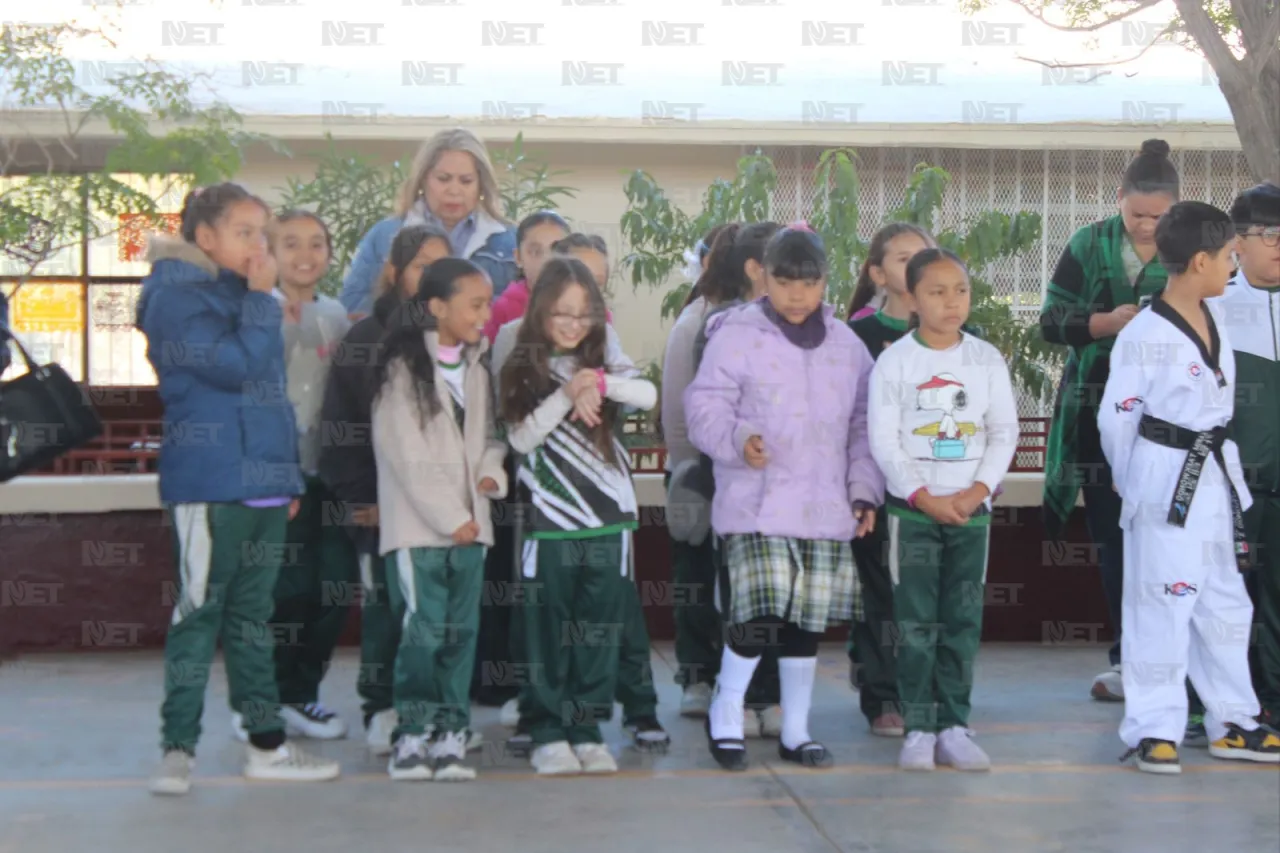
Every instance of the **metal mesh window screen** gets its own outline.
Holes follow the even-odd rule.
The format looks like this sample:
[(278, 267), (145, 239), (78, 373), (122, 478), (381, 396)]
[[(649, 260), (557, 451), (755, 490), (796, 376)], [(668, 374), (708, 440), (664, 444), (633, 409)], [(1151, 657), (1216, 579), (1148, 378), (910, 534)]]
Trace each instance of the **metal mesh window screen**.
[[(1114, 215), (1120, 176), (1134, 152), (1120, 149), (1071, 151), (896, 148), (863, 148), (858, 150), (861, 188), (859, 236), (868, 241), (889, 212), (901, 204), (914, 167), (922, 162), (947, 169), (952, 179), (935, 222), (937, 229), (960, 228), (967, 219), (989, 209), (1011, 214), (1021, 211), (1037, 212), (1042, 216), (1043, 239), (1019, 258), (999, 261), (985, 272), (997, 294), (1006, 297), (1028, 322), (1036, 322), (1049, 277), (1071, 235), (1086, 224)], [(1207, 201), (1225, 209), (1240, 190), (1252, 183), (1242, 152), (1220, 150), (1175, 151), (1174, 159), (1182, 178), (1182, 198)], [(772, 201), (774, 218), (784, 222), (804, 217), (812, 205), (814, 174), (821, 149), (806, 147), (765, 148), (778, 169), (778, 186)], [(1019, 401), (1023, 417), (1044, 417), (1050, 414), (1039, 402), (1020, 392)]]

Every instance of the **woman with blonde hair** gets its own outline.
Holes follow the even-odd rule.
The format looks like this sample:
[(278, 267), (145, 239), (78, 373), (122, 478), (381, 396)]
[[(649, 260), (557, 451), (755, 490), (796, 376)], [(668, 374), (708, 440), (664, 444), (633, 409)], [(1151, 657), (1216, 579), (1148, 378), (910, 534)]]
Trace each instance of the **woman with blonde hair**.
[(441, 227), (449, 236), (457, 256), (471, 260), (490, 277), (496, 298), (518, 274), (514, 253), (516, 246), (515, 228), (501, 213), (496, 176), (484, 144), (470, 130), (457, 128), (440, 131), (421, 147), (396, 198), (393, 214), (372, 227), (360, 243), (346, 275), (340, 299), (349, 312), (368, 315), (374, 298), (374, 291), (388, 256), (393, 238), (403, 227), (426, 224)]

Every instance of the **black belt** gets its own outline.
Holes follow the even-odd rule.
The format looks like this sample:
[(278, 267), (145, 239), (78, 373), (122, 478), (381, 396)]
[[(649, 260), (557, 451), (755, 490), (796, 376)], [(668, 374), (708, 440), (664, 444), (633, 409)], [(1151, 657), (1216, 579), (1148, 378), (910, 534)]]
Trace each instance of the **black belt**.
[(1168, 523), (1180, 528), (1184, 528), (1192, 499), (1197, 487), (1206, 461), (1211, 457), (1218, 463), (1227, 481), (1231, 501), (1235, 554), (1238, 567), (1242, 570), (1249, 568), (1249, 547), (1246, 540), (1241, 503), (1234, 484), (1230, 478), (1222, 449), (1228, 435), (1229, 425), (1202, 432), (1187, 429), (1144, 413), (1139, 424), (1139, 435), (1158, 445), (1186, 451), (1187, 456), (1181, 469), (1167, 518)]

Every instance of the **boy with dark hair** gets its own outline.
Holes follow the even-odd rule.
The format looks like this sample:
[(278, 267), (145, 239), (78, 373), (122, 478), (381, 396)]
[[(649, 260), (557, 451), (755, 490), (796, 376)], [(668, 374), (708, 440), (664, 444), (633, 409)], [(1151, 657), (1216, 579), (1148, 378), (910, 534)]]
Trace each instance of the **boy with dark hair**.
[(1239, 569), (1249, 562), (1243, 514), (1252, 504), (1235, 442), (1227, 437), (1234, 410), (1236, 362), (1220, 308), (1207, 301), (1222, 294), (1231, 273), (1235, 228), (1228, 214), (1202, 202), (1177, 203), (1160, 219), (1155, 235), (1159, 258), (1169, 275), (1168, 285), (1118, 335), (1097, 420), (1101, 441), (1122, 504), (1120, 522), (1124, 538), (1122, 669), (1126, 713), (1119, 732), (1142, 772), (1180, 773), (1178, 749), (1188, 722), (1185, 681), (1188, 676), (1205, 704), (1205, 722), (1212, 756), (1280, 764), (1280, 737), (1254, 720), (1260, 709), (1249, 678), (1248, 643), (1252, 609)]

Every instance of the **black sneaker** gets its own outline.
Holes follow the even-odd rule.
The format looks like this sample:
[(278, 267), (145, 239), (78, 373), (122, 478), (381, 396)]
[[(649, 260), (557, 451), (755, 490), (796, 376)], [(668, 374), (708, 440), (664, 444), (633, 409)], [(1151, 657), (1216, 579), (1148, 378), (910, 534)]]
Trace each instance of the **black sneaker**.
[(521, 718), (516, 727), (514, 732), (505, 742), (505, 750), (515, 757), (524, 758), (528, 757), (533, 751), (533, 745), (531, 732), (524, 718)]
[(391, 779), (401, 781), (416, 781), (429, 780), (433, 778), (432, 764), (428, 748), (428, 735), (415, 735), (403, 734), (395, 742), (388, 764), (388, 772)]
[(1262, 763), (1280, 763), (1280, 736), (1268, 726), (1262, 725), (1251, 731), (1247, 731), (1234, 724), (1227, 724), (1227, 732), (1223, 737), (1212, 742), (1209, 747), (1210, 754), (1215, 757), (1225, 759), (1245, 760)]
[(670, 737), (655, 716), (650, 715), (629, 720), (624, 723), (624, 728), (631, 733), (635, 747), (638, 751), (665, 753), (670, 745)]
[(1119, 760), (1124, 761), (1136, 756), (1136, 766), (1140, 771), (1158, 774), (1181, 774), (1181, 768), (1177, 746), (1169, 741), (1150, 738), (1141, 739), (1138, 747), (1128, 750)]
[(476, 771), (462, 763), (467, 751), (468, 732), (463, 731), (438, 733), (433, 737), (428, 750), (429, 761), (436, 781), (469, 781), (476, 778)]

